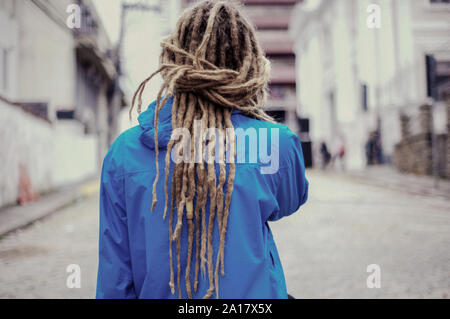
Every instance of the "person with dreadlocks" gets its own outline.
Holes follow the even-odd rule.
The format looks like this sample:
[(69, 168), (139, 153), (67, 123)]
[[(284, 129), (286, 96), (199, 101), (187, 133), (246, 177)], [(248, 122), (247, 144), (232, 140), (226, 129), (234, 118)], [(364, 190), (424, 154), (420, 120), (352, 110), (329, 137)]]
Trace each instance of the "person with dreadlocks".
[[(139, 124), (120, 135), (111, 147), (103, 162), (100, 196), (100, 229), (97, 298), (287, 298), (286, 284), (281, 264), (268, 222), (277, 220), (295, 212), (307, 199), (308, 187), (300, 141), (286, 126), (277, 123), (261, 109), (265, 104), (271, 65), (261, 50), (253, 27), (236, 6), (224, 1), (203, 1), (183, 12), (173, 33), (161, 42), (162, 50), (159, 69), (140, 84), (133, 98), (132, 106), (137, 105)], [(264, 174), (262, 167), (268, 163), (262, 156), (255, 161), (245, 161), (268, 144), (246, 145), (246, 137), (238, 139), (238, 132), (255, 132), (258, 139), (270, 138), (272, 155), (278, 154), (276, 170)], [(163, 83), (155, 102), (151, 103), (145, 112), (141, 112), (142, 94), (146, 85), (157, 73), (163, 77)], [(208, 134), (198, 134), (199, 123), (201, 128), (208, 128)], [(181, 131), (193, 138), (185, 138)]]

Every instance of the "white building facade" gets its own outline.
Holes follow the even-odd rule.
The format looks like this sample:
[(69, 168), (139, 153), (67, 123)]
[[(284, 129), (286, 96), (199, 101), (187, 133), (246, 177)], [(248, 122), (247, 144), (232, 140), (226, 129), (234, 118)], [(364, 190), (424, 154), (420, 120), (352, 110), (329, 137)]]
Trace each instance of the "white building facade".
[(450, 60), (450, 5), (447, 1), (427, 0), (307, 0), (297, 6), (292, 16), (290, 30), (295, 39), (298, 110), (299, 116), (311, 118), (311, 137), (316, 146), (325, 140), (332, 148), (338, 138), (344, 141), (347, 153), (346, 160), (347, 167), (357, 169), (366, 166), (365, 145), (370, 133), (379, 129), (385, 157), (388, 162), (391, 158), (395, 145), (400, 139), (399, 111), (405, 112), (428, 102), (427, 83), (426, 55), (431, 55), (436, 59), (443, 75), (448, 77), (448, 64)]
[[(108, 147), (109, 134), (114, 113), (111, 108), (111, 83), (117, 75), (115, 67), (108, 54), (112, 47), (91, 0), (0, 0), (0, 109), (2, 114), (0, 120), (0, 207), (21, 202), (21, 193), (46, 193), (65, 185), (79, 182), (98, 174), (102, 159)], [(70, 28), (66, 22), (72, 12), (69, 8), (75, 4), (80, 10), (80, 29)]]

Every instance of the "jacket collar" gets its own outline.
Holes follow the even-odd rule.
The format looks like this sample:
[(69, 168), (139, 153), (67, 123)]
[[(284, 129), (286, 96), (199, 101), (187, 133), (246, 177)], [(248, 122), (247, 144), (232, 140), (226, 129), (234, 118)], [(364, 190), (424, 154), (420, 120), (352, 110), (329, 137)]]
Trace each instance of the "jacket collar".
[[(151, 149), (155, 149), (155, 141), (154, 136), (155, 132), (154, 121), (155, 116), (156, 100), (149, 105), (147, 109), (138, 116), (139, 127), (140, 126), (142, 130), (140, 137), (141, 142), (145, 145)], [(173, 97), (169, 97), (159, 113), (158, 130), (158, 148), (166, 148), (170, 140), (172, 132), (171, 114), (173, 102)], [(243, 112), (239, 110), (232, 110), (232, 116), (242, 114)]]

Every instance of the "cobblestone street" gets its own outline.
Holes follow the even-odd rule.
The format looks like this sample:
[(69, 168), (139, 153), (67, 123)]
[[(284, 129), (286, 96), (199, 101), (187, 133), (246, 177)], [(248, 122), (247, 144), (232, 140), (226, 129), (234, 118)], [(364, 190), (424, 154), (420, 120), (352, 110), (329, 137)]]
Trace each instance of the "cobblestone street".
[[(271, 225), (285, 271), (289, 293), (298, 298), (450, 298), (450, 200), (439, 197), (416, 195), (359, 182), (344, 176), (311, 171), (307, 173), (311, 184), (309, 201), (298, 213)], [(0, 298), (94, 298), (97, 260), (98, 197), (92, 196), (41, 220), (28, 227), (5, 236), (0, 241)], [(78, 264), (81, 268), (81, 289), (66, 288), (67, 267), (71, 264)], [(378, 264), (381, 269), (381, 288), (367, 289), (366, 280), (369, 273), (365, 270), (369, 264)]]
[[(317, 172), (312, 172), (308, 175), (311, 182), (309, 199), (304, 208), (292, 216), (271, 225), (284, 267), (289, 292), (297, 298), (449, 298), (450, 292), (450, 202), (446, 199), (431, 196), (426, 197), (357, 182), (351, 179), (337, 175), (323, 175)], [(369, 264), (378, 264), (381, 269), (381, 288), (367, 289), (366, 280), (369, 274), (366, 270)]]

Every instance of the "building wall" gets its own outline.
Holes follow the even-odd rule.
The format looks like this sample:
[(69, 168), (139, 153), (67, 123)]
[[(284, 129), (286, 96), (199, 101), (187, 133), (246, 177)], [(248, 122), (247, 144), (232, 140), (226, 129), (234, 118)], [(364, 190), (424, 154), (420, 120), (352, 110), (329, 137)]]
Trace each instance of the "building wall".
[(57, 23), (31, 1), (21, 1), (16, 3), (16, 18), (19, 30), (18, 55), (19, 62), (18, 67), (18, 87), (17, 98), (23, 102), (48, 102), (50, 110), (65, 108), (73, 109), (75, 105), (76, 71), (74, 44), (74, 38), (71, 30), (64, 25), (66, 18), (65, 7), (73, 1), (65, 0), (51, 2), (59, 9), (58, 13), (63, 25)]
[[(108, 94), (113, 78), (117, 74), (113, 64), (106, 54), (111, 45), (91, 1), (51, 0), (47, 1), (7, 0), (0, 0), (0, 109), (2, 113), (0, 120), (0, 146), (1, 152), (0, 181), (0, 207), (15, 203), (19, 196), (19, 189), (25, 173), (29, 179), (33, 192), (42, 193), (76, 182), (98, 173), (101, 162), (109, 146), (109, 137), (111, 121), (110, 94)], [(97, 27), (91, 38), (88, 46), (82, 48), (84, 54), (92, 58), (80, 61), (79, 52), (79, 32), (66, 27), (67, 5), (73, 3), (83, 4), (88, 7)], [(83, 107), (89, 109), (93, 129), (89, 130), (87, 122), (76, 116), (79, 97), (85, 93), (77, 91), (80, 87), (92, 87), (91, 79), (98, 80), (96, 92), (91, 98), (83, 100)], [(28, 103), (43, 103), (48, 105), (47, 114), (36, 115), (35, 108)], [(74, 111), (75, 117), (71, 119), (57, 119), (57, 110)], [(81, 62), (89, 67), (89, 80), (77, 71)], [(8, 63), (6, 73), (3, 61), (4, 49), (8, 50)], [(3, 89), (3, 76), (7, 74), (7, 90)]]
[(97, 148), (97, 139), (93, 136), (85, 135), (82, 127), (79, 123), (72, 121), (55, 124), (50, 123), (29, 113), (23, 111), (20, 107), (0, 101), (0, 107), (2, 114), (0, 121), (0, 160), (0, 207), (16, 203), (19, 195), (20, 171), (19, 166), (22, 165), (31, 182), (32, 190), (39, 193), (47, 192), (63, 185), (79, 181), (92, 176), (97, 172), (96, 152)]
[(0, 1), (0, 94), (7, 98), (14, 99), (17, 94), (17, 82), (16, 78), (17, 62), (17, 52), (18, 32), (17, 23), (14, 18), (15, 10), (15, 2), (11, 1)]
[(54, 140), (52, 146), (57, 157), (55, 160), (52, 175), (52, 187), (58, 187), (70, 183), (72, 183), (94, 176), (98, 173), (98, 169), (99, 165), (98, 160), (99, 140), (97, 136), (84, 134), (84, 126), (75, 121), (60, 121), (54, 125)]
[[(439, 176), (444, 177), (450, 177), (450, 158), (448, 154), (450, 147), (450, 94), (448, 94), (446, 103), (444, 105), (446, 109), (442, 117), (446, 123), (446, 130), (443, 132), (434, 132), (437, 133), (434, 139), (432, 134), (433, 120), (433, 106), (425, 104), (419, 107), (415, 114), (403, 114), (400, 118), (402, 132), (402, 136), (400, 142), (396, 144), (394, 154), (394, 164), (400, 171), (425, 175), (431, 175), (435, 173)], [(411, 129), (414, 124), (418, 127), (415, 129)]]

